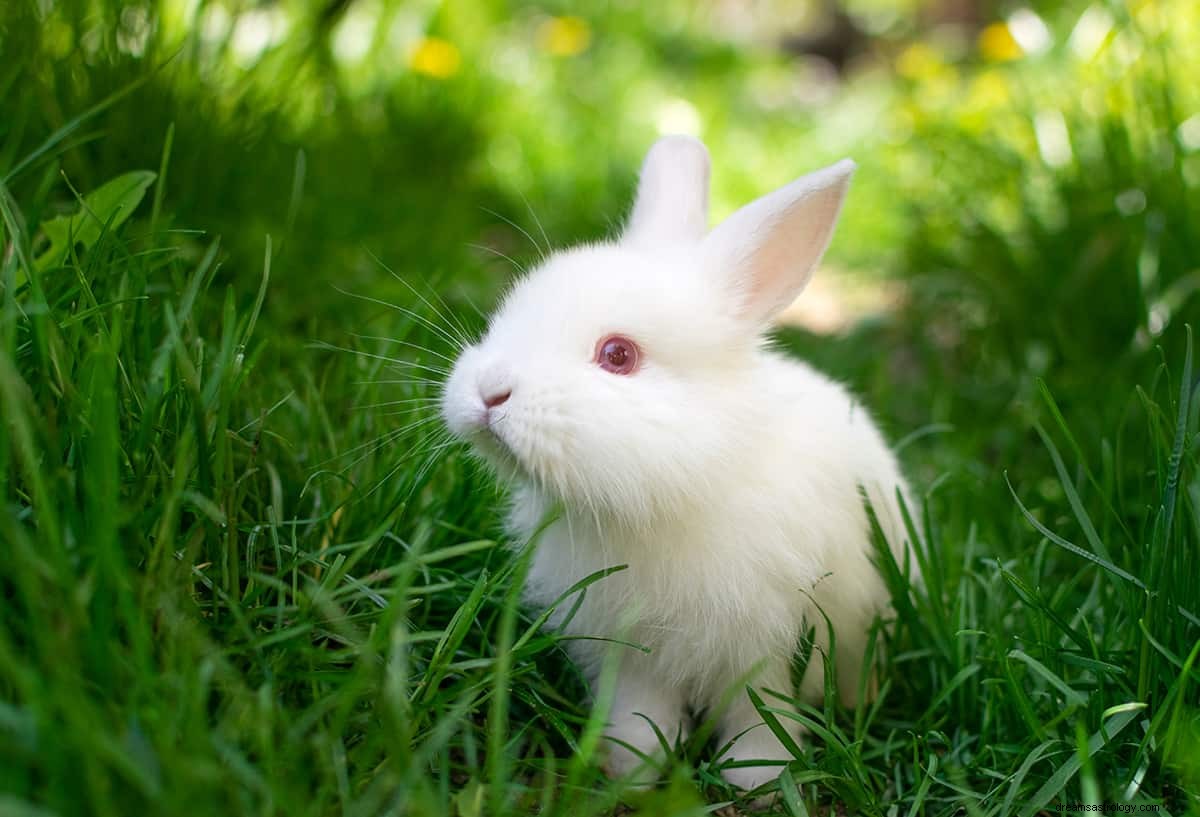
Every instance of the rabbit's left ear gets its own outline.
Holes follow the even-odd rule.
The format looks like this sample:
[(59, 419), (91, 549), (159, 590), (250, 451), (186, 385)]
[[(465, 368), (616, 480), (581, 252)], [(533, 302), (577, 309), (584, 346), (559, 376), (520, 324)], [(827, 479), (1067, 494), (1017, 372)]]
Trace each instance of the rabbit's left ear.
[(703, 251), (707, 261), (739, 300), (737, 310), (740, 315), (754, 322), (767, 322), (791, 303), (807, 284), (830, 241), (855, 165), (853, 161), (847, 159), (812, 173), (741, 208), (712, 231), (703, 241)]
[(623, 243), (637, 245), (668, 245), (699, 241), (707, 230), (710, 160), (703, 142), (689, 136), (671, 135), (659, 139), (649, 150), (641, 168), (635, 204), (622, 238)]

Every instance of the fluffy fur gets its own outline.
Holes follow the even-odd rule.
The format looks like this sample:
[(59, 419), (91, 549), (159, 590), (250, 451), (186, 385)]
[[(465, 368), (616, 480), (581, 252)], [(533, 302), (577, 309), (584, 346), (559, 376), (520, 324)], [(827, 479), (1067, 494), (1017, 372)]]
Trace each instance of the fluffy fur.
[[(702, 712), (719, 719), (718, 739), (733, 760), (763, 760), (763, 764), (725, 770), (728, 780), (748, 790), (772, 779), (789, 755), (752, 706), (745, 685), (790, 693), (790, 662), (807, 627), (815, 627), (816, 645), (800, 694), (820, 698), (828, 638), (818, 605), (834, 624), (840, 695), (850, 703), (857, 695), (867, 632), (889, 599), (873, 563), (869, 524), (859, 488), (867, 493), (900, 564), (911, 564), (895, 494), (908, 492), (895, 459), (867, 412), (846, 390), (806, 365), (770, 352), (763, 337), (771, 319), (801, 291), (828, 244), (854, 165), (844, 160), (749, 204), (711, 232), (707, 228), (708, 156), (702, 144), (686, 137), (667, 137), (653, 147), (644, 164), (633, 214), (621, 239), (557, 253), (517, 283), (490, 322), (484, 338), (461, 354), (445, 387), (442, 412), (451, 431), (471, 441), (513, 486), (512, 529), (518, 539), (529, 537), (558, 505), (563, 511), (540, 538), (526, 588), (527, 599), (544, 608), (583, 576), (622, 563), (629, 567), (591, 586), (570, 622), (561, 610), (551, 621), (571, 634), (626, 639), (649, 648), (620, 654), (608, 766), (613, 773), (629, 773), (659, 749), (649, 718), (668, 739), (687, 733), (690, 715)], [(597, 341), (613, 332), (634, 339), (642, 351), (641, 366), (627, 377), (605, 371), (594, 362)], [(610, 645), (603, 641), (573, 640), (573, 655), (594, 681)]]

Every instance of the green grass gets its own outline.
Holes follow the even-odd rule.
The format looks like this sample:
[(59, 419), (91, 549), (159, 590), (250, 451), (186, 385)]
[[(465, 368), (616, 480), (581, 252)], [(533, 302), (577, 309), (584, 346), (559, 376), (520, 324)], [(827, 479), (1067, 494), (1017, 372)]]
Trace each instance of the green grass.
[[(627, 792), (596, 770), (601, 720), (558, 642), (516, 598), (523, 562), (501, 539), (502, 490), (440, 431), (430, 401), (457, 334), (475, 332), (508, 273), (467, 246), (478, 242), (528, 264), (538, 217), (556, 244), (602, 234), (628, 194), (638, 153), (653, 136), (636, 102), (697, 72), (719, 172), (718, 210), (760, 192), (795, 169), (775, 156), (792, 138), (863, 156), (863, 176), (833, 254), (835, 266), (883, 262), (908, 293), (899, 309), (834, 338), (786, 330), (780, 342), (857, 388), (885, 423), (921, 495), (925, 589), (911, 589), (887, 566), (897, 611), (880, 698), (862, 708), (800, 707), (812, 736), (781, 779), (778, 814), (1032, 815), (1075, 801), (1161, 804), (1164, 814), (1200, 813), (1200, 374), (1194, 343), (1200, 164), (1185, 123), (1200, 106), (1186, 73), (1199, 17), (1178, 5), (1171, 28), (1113, 9), (1114, 29), (1143, 50), (1117, 72), (1105, 55), (1074, 63), (1063, 47), (1008, 67), (951, 62), (952, 77), (860, 78), (818, 113), (790, 116), (749, 108), (722, 119), (731, 87), (777, 79), (780, 56), (733, 50), (670, 2), (658, 10), (605, 9), (590, 20), (597, 44), (574, 62), (536, 61), (530, 91), (498, 81), (470, 49), (506, 48), (539, 14), (533, 5), (480, 4), (478, 14), (435, 11), (422, 25), (467, 49), (462, 72), (444, 83), (366, 63), (346, 70), (330, 54), (335, 23), (297, 3), (298, 29), (251, 67), (237, 69), (222, 49), (163, 23), (135, 56), (122, 48), (120, 3), (60, 3), (47, 23), (21, 1), (0, 11), (0, 664), (0, 814), (572, 815), (690, 815), (736, 799), (699, 740), (684, 746), (659, 790)], [(1059, 105), (1075, 151), (1066, 163), (1039, 154), (1034, 129), (1047, 98)], [(849, 126), (861, 110), (883, 110), (910, 129), (907, 141)], [(997, 71), (1010, 92), (1003, 101), (941, 91)]]

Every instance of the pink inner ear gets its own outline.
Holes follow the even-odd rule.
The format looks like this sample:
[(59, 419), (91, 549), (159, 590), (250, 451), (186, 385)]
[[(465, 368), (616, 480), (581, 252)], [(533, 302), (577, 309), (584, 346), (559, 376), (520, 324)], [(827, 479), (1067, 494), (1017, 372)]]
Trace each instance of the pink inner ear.
[(807, 284), (831, 237), (854, 165), (848, 159), (808, 175), (741, 208), (715, 229), (704, 242), (704, 248), (715, 267), (741, 296), (739, 313), (754, 322), (766, 322), (792, 303)]
[(808, 284), (830, 239), (841, 201), (841, 191), (825, 189), (799, 200), (776, 220), (764, 227), (761, 242), (749, 257), (749, 292), (744, 305), (751, 311), (772, 316), (787, 308)]

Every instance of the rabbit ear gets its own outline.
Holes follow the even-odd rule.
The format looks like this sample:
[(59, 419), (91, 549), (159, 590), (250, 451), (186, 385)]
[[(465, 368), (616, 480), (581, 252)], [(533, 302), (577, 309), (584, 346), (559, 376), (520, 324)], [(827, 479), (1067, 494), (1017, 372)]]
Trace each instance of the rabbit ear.
[(844, 160), (812, 173), (741, 208), (714, 229), (704, 242), (703, 252), (740, 298), (739, 314), (756, 322), (767, 322), (790, 304), (806, 285), (830, 241), (855, 165), (852, 160)]
[(698, 241), (707, 232), (709, 172), (710, 165), (708, 153), (702, 142), (689, 136), (672, 135), (661, 138), (651, 148), (642, 165), (635, 205), (623, 236), (624, 243), (639, 244), (684, 243)]

